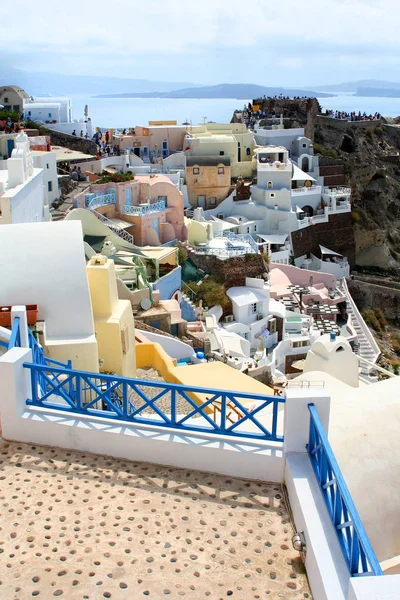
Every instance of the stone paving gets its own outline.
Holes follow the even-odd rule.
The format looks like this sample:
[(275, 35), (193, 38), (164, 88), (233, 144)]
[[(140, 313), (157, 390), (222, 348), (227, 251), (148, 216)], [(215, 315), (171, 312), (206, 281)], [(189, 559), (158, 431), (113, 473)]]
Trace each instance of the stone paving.
[(106, 598), (121, 600), (180, 598), (220, 600), (228, 598), (244, 600), (267, 598), (288, 600), (311, 598), (302, 560), (291, 546), (292, 530), (282, 485), (249, 481), (195, 471), (115, 459), (102, 456), (26, 444), (10, 443), (0, 440), (0, 597), (6, 600), (49, 599), (61, 597), (67, 600), (96, 600)]

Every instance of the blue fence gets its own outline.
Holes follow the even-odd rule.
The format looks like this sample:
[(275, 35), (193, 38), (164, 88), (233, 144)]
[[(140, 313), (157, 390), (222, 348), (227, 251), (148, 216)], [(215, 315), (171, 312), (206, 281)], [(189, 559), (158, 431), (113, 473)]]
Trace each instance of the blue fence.
[(166, 202), (163, 200), (162, 200), (149, 204), (139, 206), (127, 205), (120, 206), (120, 213), (123, 214), (137, 216), (142, 216), (153, 213), (162, 211), (166, 209)]
[(19, 347), (21, 346), (20, 335), (20, 318), (18, 317), (14, 317), (12, 325), (12, 328), (10, 340), (8, 346), (8, 350), (15, 347)]
[(321, 422), (316, 408), (313, 404), (309, 404), (310, 420), (310, 429), (309, 442), (307, 449), (318, 483), (326, 504), (331, 520), (337, 534), (342, 551), (350, 572), (351, 576), (364, 575), (383, 575), (381, 568), (352, 499)]
[[(279, 413), (279, 404), (284, 402), (284, 398), (172, 384), (78, 371), (70, 368), (57, 368), (46, 365), (27, 363), (23, 365), (31, 370), (32, 398), (27, 400), (27, 404), (76, 413), (123, 420), (132, 423), (154, 425), (186, 431), (213, 433), (241, 438), (251, 438), (282, 442), (284, 437), (277, 431), (282, 429), (283, 413)], [(259, 418), (263, 410), (263, 419)]]

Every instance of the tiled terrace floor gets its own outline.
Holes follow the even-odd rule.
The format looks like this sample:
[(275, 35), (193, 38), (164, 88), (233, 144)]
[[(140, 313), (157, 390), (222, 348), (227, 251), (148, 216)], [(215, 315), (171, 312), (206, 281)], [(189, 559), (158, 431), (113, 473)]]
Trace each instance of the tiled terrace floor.
[(8, 443), (0, 440), (0, 597), (6, 600), (49, 599), (60, 597), (69, 600), (162, 598), (219, 599), (302, 599), (311, 597), (301, 558), (291, 546), (292, 530), (281, 486), (277, 484), (253, 482), (189, 470), (184, 470), (26, 444)]

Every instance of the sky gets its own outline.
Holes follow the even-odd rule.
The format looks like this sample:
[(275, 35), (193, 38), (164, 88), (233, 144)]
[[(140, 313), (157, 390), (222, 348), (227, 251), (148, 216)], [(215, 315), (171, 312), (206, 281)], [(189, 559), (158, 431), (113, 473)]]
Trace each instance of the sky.
[(12, 67), (32, 71), (81, 75), (99, 75), (167, 81), (180, 81), (211, 85), (219, 83), (254, 83), (264, 85), (308, 86), (371, 78), (398, 81), (400, 71), (399, 0), (285, 0), (280, 2), (267, 0), (150, 0), (144, 1), (98, 0), (91, 2), (72, 0), (61, 3), (47, 0), (4, 2), (0, 26), (1, 54), (0, 71)]

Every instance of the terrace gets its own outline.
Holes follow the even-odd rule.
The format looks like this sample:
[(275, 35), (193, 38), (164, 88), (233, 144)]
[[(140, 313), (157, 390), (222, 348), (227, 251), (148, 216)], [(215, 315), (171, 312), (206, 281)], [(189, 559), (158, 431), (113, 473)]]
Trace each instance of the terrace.
[[(28, 589), (34, 597), (53, 590), (53, 596), (67, 595), (69, 599), (91, 597), (95, 588), (105, 598), (130, 598), (139, 592), (146, 596), (222, 597), (236, 595), (240, 598), (274, 597), (340, 600), (366, 600), (358, 581), (368, 577), (368, 590), (397, 590), (397, 576), (381, 578), (382, 572), (349, 493), (325, 432), (329, 418), (329, 397), (325, 390), (289, 389), (283, 397), (129, 379), (117, 376), (82, 372), (46, 357), (27, 327), (23, 308), (13, 307), (13, 330), (0, 329), (5, 354), (0, 357), (0, 406), (3, 436), (20, 442), (3, 445), (3, 477), (9, 483), (34, 481), (22, 498), (21, 485), (5, 486), (4, 504), (13, 508), (19, 496), (24, 508), (5, 522), (2, 531), (8, 555), (2, 566), (5, 597), (24, 598)], [(299, 555), (291, 546), (290, 508), (293, 512), (294, 528), (303, 533), (294, 545), (298, 549), (308, 546), (304, 557), (309, 585)], [(178, 397), (193, 408), (184, 416), (177, 409)], [(151, 398), (141, 386), (158, 390)], [(169, 404), (169, 410), (157, 406), (160, 399)], [(114, 458), (98, 456), (106, 449)], [(65, 451), (51, 448), (55, 441)], [(209, 473), (191, 470), (193, 466)]]

